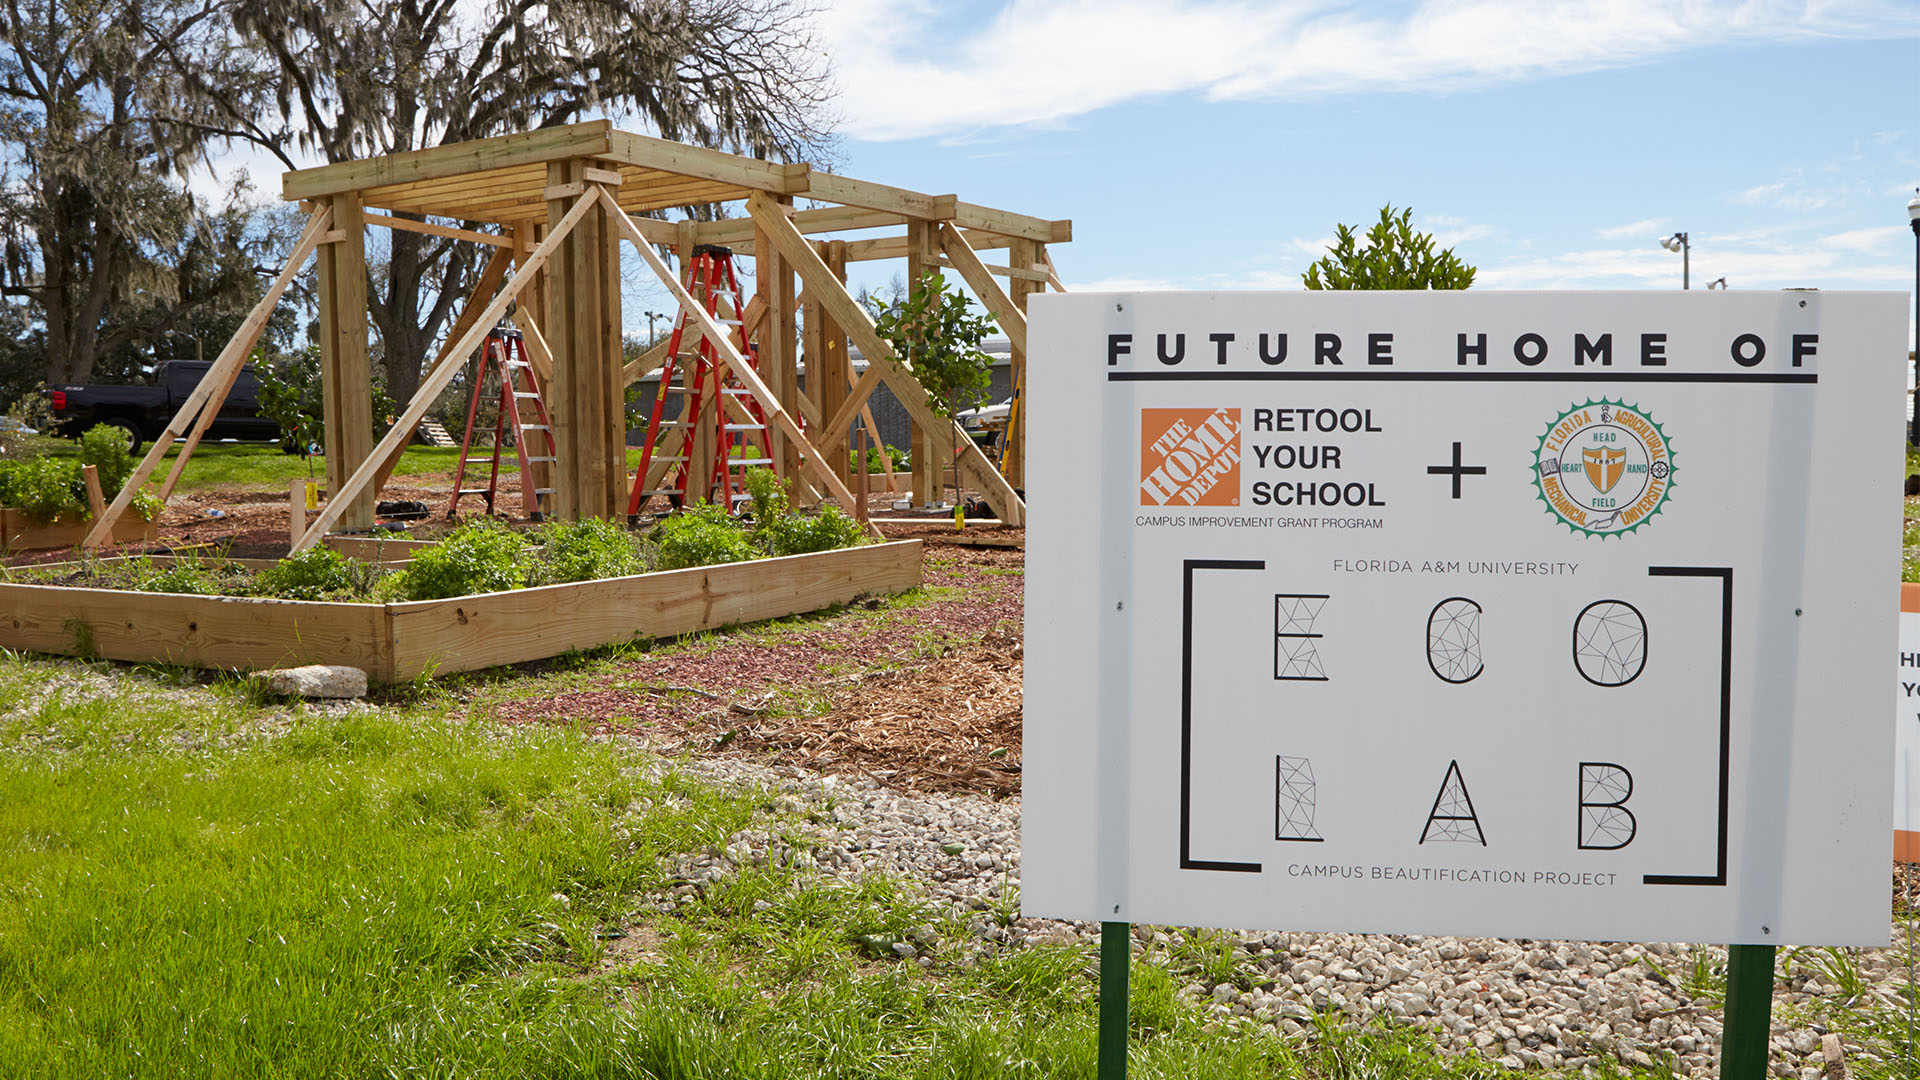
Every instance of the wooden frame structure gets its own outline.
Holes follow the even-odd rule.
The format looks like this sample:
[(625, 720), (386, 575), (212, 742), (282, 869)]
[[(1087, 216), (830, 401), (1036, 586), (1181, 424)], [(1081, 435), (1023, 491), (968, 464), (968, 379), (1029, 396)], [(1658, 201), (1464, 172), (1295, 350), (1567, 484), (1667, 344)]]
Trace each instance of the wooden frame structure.
[[(1016, 380), (1025, 372), (1027, 295), (1058, 283), (1046, 246), (1071, 240), (1071, 221), (1032, 217), (815, 170), (805, 163), (772, 163), (617, 130), (602, 120), (285, 173), (282, 194), (312, 215), (285, 268), (86, 537), (85, 547), (98, 547), (175, 441), (185, 441), (159, 493), (167, 499), (286, 286), (311, 255), (317, 255), (329, 501), (294, 549), (309, 548), (329, 532), (370, 526), (375, 499), (415, 427), (511, 304), (545, 383), (557, 447), (550, 515), (562, 520), (623, 515), (626, 495), (624, 390), (663, 361), (664, 348), (623, 363), (619, 243), (628, 241), (685, 306), (686, 286), (654, 249), (671, 248), (686, 266), (694, 244), (723, 244), (756, 259), (757, 294), (743, 315), (759, 353), (759, 373), (748, 367), (721, 328), (701, 313), (694, 322), (767, 413), (773, 446), (800, 498), (824, 493), (850, 509), (848, 436), (876, 385), (885, 383), (914, 420), (916, 491), (936, 491), (941, 448), (959, 446), (958, 474), (1008, 524), (1023, 524), (1022, 431), (1016, 429), (1005, 475), (930, 405), (927, 396), (845, 287), (846, 262), (906, 257), (911, 275), (935, 266), (954, 267), (1011, 339)], [(364, 230), (375, 225), (475, 241), (495, 250), (417, 391), (379, 444), (372, 443)], [(643, 215), (669, 208), (744, 202), (745, 218), (668, 222)], [(402, 213), (497, 225), (498, 233), (411, 220)], [(856, 382), (846, 358), (849, 338), (869, 362)], [(1007, 263), (988, 265), (976, 252), (1007, 249)]]

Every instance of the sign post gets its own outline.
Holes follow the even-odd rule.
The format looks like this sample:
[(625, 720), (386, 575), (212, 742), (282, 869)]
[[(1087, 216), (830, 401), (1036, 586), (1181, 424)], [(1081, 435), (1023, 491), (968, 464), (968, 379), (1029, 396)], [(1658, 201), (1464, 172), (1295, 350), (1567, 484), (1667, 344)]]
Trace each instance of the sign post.
[[(1900, 510), (1887, 460), (1900, 443), (1904, 298), (1901, 294), (1439, 293), (1071, 294), (1033, 299), (1030, 403), (1043, 422), (1030, 431), (1023, 913), (1103, 922), (1102, 1070), (1123, 1066), (1127, 922), (1436, 935), (1733, 943), (1727, 1064), (1740, 1066), (1747, 1034), (1763, 1072), (1773, 947), (1882, 943), (1892, 776), (1860, 764), (1886, 758), (1893, 732), (1870, 665), (1893, 638)], [(1789, 869), (1819, 863), (1818, 880)]]

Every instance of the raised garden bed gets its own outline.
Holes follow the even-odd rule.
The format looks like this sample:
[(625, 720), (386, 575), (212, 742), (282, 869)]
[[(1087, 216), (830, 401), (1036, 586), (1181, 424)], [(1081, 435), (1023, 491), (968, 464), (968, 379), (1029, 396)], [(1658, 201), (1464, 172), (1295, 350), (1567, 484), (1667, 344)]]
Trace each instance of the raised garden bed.
[[(0, 550), (9, 553), (55, 549), (77, 545), (91, 528), (91, 522), (43, 524), (32, 520), (21, 510), (10, 507), (0, 507)], [(157, 521), (146, 521), (130, 514), (117, 521), (111, 534), (114, 543), (150, 542), (158, 537)]]
[(112, 589), (0, 583), (0, 647), (141, 662), (159, 661), (197, 667), (249, 670), (314, 663), (354, 665), (380, 683), (523, 662), (640, 638), (659, 638), (812, 611), (868, 595), (896, 594), (921, 584), (921, 542), (903, 541), (783, 557), (434, 600), (378, 604), (131, 592)]

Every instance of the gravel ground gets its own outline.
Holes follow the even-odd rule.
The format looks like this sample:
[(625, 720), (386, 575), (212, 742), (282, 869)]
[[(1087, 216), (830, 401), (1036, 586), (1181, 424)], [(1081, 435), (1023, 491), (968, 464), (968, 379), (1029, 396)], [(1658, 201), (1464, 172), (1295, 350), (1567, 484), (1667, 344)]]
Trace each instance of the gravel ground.
[[(1667, 1062), (1682, 1076), (1716, 1073), (1722, 1031), (1718, 999), (1695, 1000), (1681, 984), (1699, 959), (1724, 969), (1725, 948), (1679, 944), (1606, 944), (1410, 936), (1237, 931), (1227, 935), (1239, 947), (1242, 978), (1233, 983), (1190, 982), (1182, 993), (1225, 1022), (1294, 1035), (1309, 1029), (1314, 1011), (1336, 1009), (1358, 1024), (1380, 1017), (1426, 1027), (1445, 1051), (1476, 1054), (1506, 1067), (1593, 1071), (1605, 1057), (1645, 1068)], [(1049, 942), (1098, 942), (1098, 924), (1019, 918), (1001, 925), (1020, 881), (1019, 800), (901, 792), (866, 779), (822, 776), (794, 766), (767, 767), (741, 758), (719, 757), (677, 762), (672, 768), (713, 784), (763, 784), (781, 811), (822, 821), (807, 848), (789, 848), (768, 830), (738, 832), (724, 850), (694, 855), (678, 870), (687, 881), (655, 906), (663, 911), (739, 866), (774, 859), (842, 880), (876, 872), (922, 882), (931, 900), (946, 905), (967, 924), (966, 941), (943, 941), (931, 925), (892, 947), (901, 957), (931, 967), (935, 956), (960, 960), (990, 950)], [(1842, 987), (1796, 968), (1792, 978), (1775, 986), (1773, 1074), (1793, 1080), (1819, 1080), (1821, 1028), (1803, 1022), (1808, 1011), (1842, 998)], [(1893, 1010), (1907, 975), (1905, 949), (1861, 950), (1853, 959), (1875, 1004)], [(1135, 954), (1159, 956), (1184, 944), (1178, 929), (1143, 925), (1134, 927)], [(1892, 940), (1905, 942), (1905, 923), (1893, 922)], [(1849, 1045), (1850, 1060), (1865, 1052)]]

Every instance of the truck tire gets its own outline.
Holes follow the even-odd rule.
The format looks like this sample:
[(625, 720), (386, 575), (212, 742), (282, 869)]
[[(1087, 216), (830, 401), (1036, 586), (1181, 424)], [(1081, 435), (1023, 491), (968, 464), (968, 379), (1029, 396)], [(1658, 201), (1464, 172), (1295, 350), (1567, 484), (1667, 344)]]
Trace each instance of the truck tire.
[(127, 451), (130, 455), (138, 453), (144, 444), (145, 439), (140, 427), (136, 421), (125, 417), (113, 417), (101, 421), (103, 425), (118, 429), (123, 433), (127, 441)]

